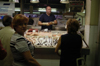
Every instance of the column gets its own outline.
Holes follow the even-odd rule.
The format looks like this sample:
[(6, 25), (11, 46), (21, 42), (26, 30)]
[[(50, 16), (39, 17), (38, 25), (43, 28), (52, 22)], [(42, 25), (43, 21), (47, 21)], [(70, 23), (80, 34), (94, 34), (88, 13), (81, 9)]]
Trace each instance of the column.
[(96, 58), (98, 59), (97, 62), (97, 66), (100, 66), (100, 3), (99, 6), (99, 19), (98, 28), (98, 32), (97, 36), (98, 34), (97, 43), (98, 49), (97, 47), (98, 52), (97, 50), (97, 54)]
[(24, 4), (23, 0), (20, 0), (20, 11), (21, 9), (20, 14), (24, 14)]
[(98, 57), (97, 59), (98, 55), (98, 48), (97, 50), (98, 46), (97, 40), (98, 38), (98, 29), (99, 15), (99, 6), (100, 0), (86, 0), (86, 18), (85, 23), (86, 21), (85, 26), (85, 36), (84, 37), (89, 46), (90, 50), (90, 55), (87, 56), (87, 61), (86, 59), (87, 66), (98, 66)]
[(33, 6), (31, 5), (29, 6), (30, 14), (33, 14)]

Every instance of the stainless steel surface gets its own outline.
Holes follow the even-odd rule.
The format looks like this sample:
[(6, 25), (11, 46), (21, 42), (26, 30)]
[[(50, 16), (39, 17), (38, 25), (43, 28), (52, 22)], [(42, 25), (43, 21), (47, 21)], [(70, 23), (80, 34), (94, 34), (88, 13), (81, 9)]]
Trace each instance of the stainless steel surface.
[[(43, 47), (36, 47), (35, 50), (35, 58), (38, 59), (60, 59), (60, 55), (59, 57), (55, 52), (55, 48), (50, 48), (52, 47), (48, 48), (50, 47), (47, 48)], [(90, 53), (90, 49), (88, 48), (82, 48), (81, 55), (89, 55)]]

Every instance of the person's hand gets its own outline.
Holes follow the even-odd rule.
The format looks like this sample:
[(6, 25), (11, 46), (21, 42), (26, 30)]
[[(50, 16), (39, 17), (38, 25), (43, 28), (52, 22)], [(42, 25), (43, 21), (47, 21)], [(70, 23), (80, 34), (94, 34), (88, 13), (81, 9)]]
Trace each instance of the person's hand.
[(42, 23), (42, 25), (44, 25), (48, 26), (52, 25), (52, 22), (47, 22), (49, 23)]
[(42, 25), (50, 26), (49, 25), (49, 23), (42, 23)]
[(48, 26), (52, 25), (52, 22), (47, 23), (50, 25)]
[(46, 25), (49, 26), (50, 26), (48, 22)]

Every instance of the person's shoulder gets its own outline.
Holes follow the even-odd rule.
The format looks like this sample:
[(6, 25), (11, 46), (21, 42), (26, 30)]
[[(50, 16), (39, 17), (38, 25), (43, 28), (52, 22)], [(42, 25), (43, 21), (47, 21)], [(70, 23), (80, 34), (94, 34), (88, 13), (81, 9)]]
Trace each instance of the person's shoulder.
[(43, 17), (47, 14), (44, 13), (39, 16), (42, 17)]
[(42, 15), (41, 13), (41, 16), (45, 16), (46, 14), (47, 13), (43, 13)]
[(78, 37), (82, 37), (78, 34), (77, 35)]
[(3, 29), (2, 30), (1, 28), (0, 33), (2, 33)]
[(77, 35), (81, 40), (82, 38), (78, 33)]
[(5, 33), (5, 32), (9, 30), (7, 29), (9, 28), (5, 27), (1, 29), (0, 32), (1, 33)]
[(24, 36), (22, 36), (18, 34), (13, 34), (11, 40), (11, 41), (15, 41), (18, 42), (24, 40), (25, 40)]
[(63, 34), (65, 35), (61, 35), (61, 37), (68, 36), (70, 34)]

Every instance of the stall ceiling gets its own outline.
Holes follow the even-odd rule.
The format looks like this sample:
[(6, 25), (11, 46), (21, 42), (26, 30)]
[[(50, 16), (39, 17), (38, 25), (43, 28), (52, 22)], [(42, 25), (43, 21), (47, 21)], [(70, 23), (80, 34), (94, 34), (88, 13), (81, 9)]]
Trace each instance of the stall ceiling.
[[(30, 5), (34, 6), (33, 7), (33, 9), (40, 8), (44, 8), (48, 5), (49, 5), (53, 8), (61, 9), (64, 10), (64, 9), (69, 7), (70, 6), (66, 7), (66, 4), (64, 4), (60, 3), (60, 0), (39, 0), (39, 3), (35, 3), (34, 5), (34, 3), (30, 3), (30, 0), (23, 0), (24, 4), (24, 9), (27, 10), (28, 10)], [(15, 2), (15, 7), (20, 7), (20, 3), (16, 3)], [(68, 0), (71, 1), (82, 1), (86, 2), (86, 0)], [(10, 1), (8, 0), (0, 0), (1, 1)], [(20, 2), (20, 0), (18, 1)]]
[[(23, 0), (25, 7), (28, 5), (32, 4), (33, 6), (38, 7), (44, 7), (48, 5), (49, 5), (54, 8), (65, 8), (65, 4), (61, 4), (60, 1), (61, 0), (39, 0), (40, 2), (36, 4), (30, 3), (30, 0)], [(17, 3), (16, 2), (15, 7), (20, 7), (20, 5), (21, 4)], [(68, 0), (71, 1), (87, 1), (85, 0)], [(0, 0), (1, 1), (10, 1), (8, 0)], [(20, 3), (20, 0), (19, 1)], [(26, 4), (27, 4), (27, 5), (26, 6)]]

